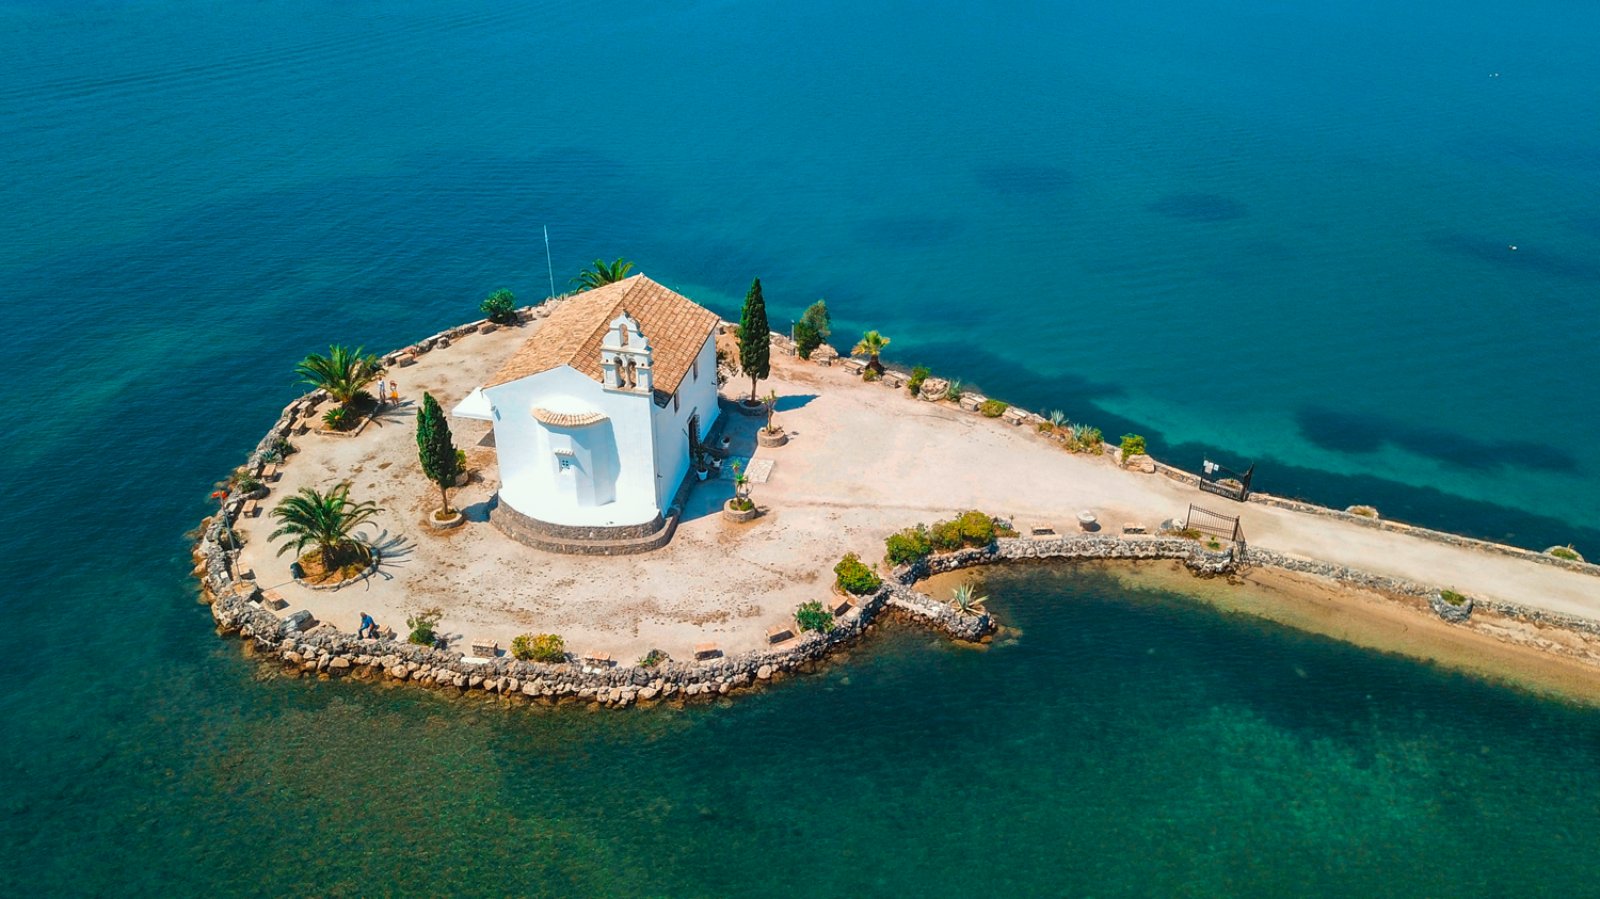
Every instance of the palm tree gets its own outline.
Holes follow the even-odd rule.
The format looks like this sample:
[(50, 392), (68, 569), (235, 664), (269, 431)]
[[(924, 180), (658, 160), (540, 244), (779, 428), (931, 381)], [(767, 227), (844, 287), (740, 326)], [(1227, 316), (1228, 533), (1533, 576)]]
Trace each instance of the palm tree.
[(984, 596), (973, 597), (973, 587), (968, 584), (962, 584), (952, 590), (952, 606), (962, 615), (977, 615), (985, 611), (982, 607), (988, 597)]
[(879, 359), (880, 353), (889, 345), (890, 340), (875, 330), (869, 330), (863, 334), (862, 338), (852, 350), (852, 356), (868, 356), (867, 367), (881, 374), (885, 371)]
[(349, 483), (343, 483), (322, 494), (312, 487), (302, 488), (298, 493), (283, 500), (270, 514), (280, 522), (280, 527), (269, 536), (269, 542), (285, 535), (294, 539), (278, 550), (278, 556), (292, 548), (298, 553), (310, 544), (318, 550), (325, 570), (332, 571), (345, 562), (365, 562), (371, 559), (371, 550), (361, 539), (352, 537), (351, 532), (383, 510), (369, 502), (354, 502), (349, 497)]
[(608, 264), (601, 259), (596, 259), (590, 268), (582, 271), (571, 282), (580, 286), (581, 292), (623, 280), (633, 268), (634, 264), (619, 257), (613, 262)]
[(296, 365), (296, 370), (303, 382), (324, 390), (339, 404), (348, 405), (382, 374), (383, 369), (377, 357), (363, 352), (360, 346), (354, 350), (335, 344), (327, 356), (312, 353)]

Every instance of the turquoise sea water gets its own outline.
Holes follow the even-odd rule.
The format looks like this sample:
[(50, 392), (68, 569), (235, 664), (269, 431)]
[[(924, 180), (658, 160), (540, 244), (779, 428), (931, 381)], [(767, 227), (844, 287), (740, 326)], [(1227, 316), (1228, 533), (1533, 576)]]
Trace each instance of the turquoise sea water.
[(776, 324), (826, 295), (842, 335), (880, 327), (897, 362), (926, 362), (1016, 402), (1150, 437), (1157, 455), (1193, 468), (1206, 454), (1259, 463), (1261, 488), (1539, 547), (1560, 541), (1600, 555), (1600, 434), (1592, 404), (1600, 262), (1599, 7), (1569, 2), (1426, 4), (982, 4), (698, 3), (458, 6), (429, 3), (216, 5), (154, 2), (0, 4), (0, 274), (11, 426), (0, 430), (0, 617), (21, 659), (0, 672), (0, 823), (6, 884), (66, 892), (326, 889), (738, 893), (803, 882), (819, 893), (961, 888), (1284, 892), (1299, 880), (1318, 891), (1508, 892), (1529, 875), (1582, 891), (1574, 848), (1595, 844), (1595, 735), (1588, 714), (1118, 588), (1088, 576), (1026, 577), (997, 593), (1028, 634), (1016, 647), (970, 655), (891, 635), (849, 667), (730, 709), (598, 718), (467, 709), (423, 696), (268, 680), (212, 635), (189, 587), (182, 532), (205, 513), (209, 481), (235, 463), (292, 395), (291, 362), (334, 339), (388, 349), (473, 315), (477, 298), (502, 285), (531, 300), (547, 292), (540, 227), (549, 225), (558, 282), (595, 256), (621, 256), (731, 316), (751, 276), (761, 275)]

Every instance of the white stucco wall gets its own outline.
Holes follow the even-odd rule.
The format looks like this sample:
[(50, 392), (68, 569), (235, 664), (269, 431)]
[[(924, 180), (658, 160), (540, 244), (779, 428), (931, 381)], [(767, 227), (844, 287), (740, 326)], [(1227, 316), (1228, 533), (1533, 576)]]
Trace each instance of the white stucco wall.
[(664, 511), (669, 505), (680, 483), (690, 470), (687, 428), (690, 416), (698, 412), (702, 439), (710, 431), (720, 412), (717, 400), (715, 340), (709, 336), (698, 355), (698, 377), (693, 369), (685, 376), (678, 389), (678, 407), (675, 412), (670, 399), (665, 408), (656, 408), (655, 422), (654, 457), (657, 477), (657, 502)]
[[(556, 524), (612, 526), (639, 524), (650, 520), (659, 512), (652, 411), (658, 411), (649, 395), (605, 390), (599, 383), (568, 366), (562, 367), (484, 390), (493, 410), (493, 424), (501, 480), (500, 501), (534, 518)], [(536, 406), (567, 411), (582, 408), (600, 411), (607, 419), (592, 425), (568, 428), (544, 425), (531, 414)], [(564, 470), (560, 463), (564, 457), (570, 465)]]

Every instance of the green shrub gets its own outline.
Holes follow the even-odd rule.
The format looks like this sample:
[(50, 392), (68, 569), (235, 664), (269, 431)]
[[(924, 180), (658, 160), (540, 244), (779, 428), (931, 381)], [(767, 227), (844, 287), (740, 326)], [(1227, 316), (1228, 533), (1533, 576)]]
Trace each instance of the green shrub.
[(1009, 403), (995, 399), (987, 399), (979, 405), (979, 410), (982, 415), (989, 418), (997, 418), (1004, 414), (1009, 407)]
[(920, 392), (923, 382), (931, 375), (931, 371), (925, 366), (914, 366), (912, 370), (906, 386), (909, 392), (913, 396), (917, 396)]
[(637, 664), (640, 667), (651, 668), (655, 667), (668, 660), (667, 654), (658, 649), (651, 649), (647, 654), (640, 658)]
[(1440, 595), (1442, 600), (1453, 606), (1462, 606), (1466, 601), (1466, 597), (1461, 593), (1451, 590), (1441, 590)]
[(865, 595), (875, 592), (881, 585), (881, 579), (853, 552), (844, 556), (834, 569), (836, 576), (836, 584), (841, 590), (854, 595)]
[(410, 630), (408, 642), (416, 645), (431, 646), (436, 642), (437, 635), (436, 630), (438, 623), (442, 617), (442, 610), (435, 608), (421, 610), (406, 619), (406, 623)]
[(964, 545), (982, 547), (987, 546), (994, 542), (996, 535), (996, 523), (992, 516), (974, 510), (962, 513), (957, 520), (960, 536)]
[(929, 530), (930, 542), (933, 548), (938, 551), (945, 552), (953, 551), (963, 547), (959, 522), (952, 520), (937, 521)]
[(1565, 546), (1563, 547), (1554, 547), (1548, 551), (1551, 556), (1561, 559), (1571, 561), (1582, 561), (1582, 556), (1572, 546)]
[(886, 540), (886, 557), (891, 565), (904, 565), (913, 563), (929, 555), (933, 548), (927, 527), (920, 524), (890, 535)]
[(525, 634), (513, 638), (511, 650), (515, 659), (557, 663), (566, 661), (566, 656), (563, 638), (555, 634), (545, 634), (535, 635)]
[(812, 352), (823, 344), (831, 334), (831, 319), (824, 300), (819, 299), (805, 310), (800, 319), (795, 323), (794, 332), (797, 354), (804, 359), (809, 359)]
[(1191, 540), (1198, 541), (1202, 538), (1202, 533), (1197, 529), (1190, 527), (1186, 527), (1170, 532), (1175, 536)]
[(1222, 545), (1216, 537), (1210, 537), (1205, 544), (1206, 548), (1212, 551), (1219, 551), (1222, 547)]
[(1077, 451), (1099, 454), (1103, 453), (1103, 437), (1100, 429), (1079, 423), (1071, 425), (1072, 435), (1072, 448)]
[(1128, 434), (1122, 436), (1120, 446), (1123, 459), (1133, 456), (1146, 454), (1146, 439), (1140, 435)]
[(822, 633), (832, 629), (834, 618), (833, 614), (825, 609), (820, 602), (812, 601), (803, 604), (798, 607), (794, 616), (796, 622), (802, 631), (811, 631)]
[(881, 380), (882, 374), (874, 369), (868, 368), (863, 371), (862, 376), (863, 380), (867, 382), (875, 382)]
[(755, 505), (749, 497), (735, 497), (729, 501), (729, 508), (736, 511), (745, 512), (754, 509)]
[(322, 417), (322, 421), (328, 429), (336, 431), (344, 431), (350, 429), (356, 423), (356, 415), (350, 408), (341, 405), (333, 407), (325, 412)]
[(510, 290), (502, 288), (493, 292), (480, 303), (480, 310), (490, 321), (501, 324), (511, 323), (516, 320), (514, 295)]
[(950, 402), (958, 402), (964, 394), (965, 390), (960, 380), (956, 379), (949, 382), (945, 392), (944, 399)]

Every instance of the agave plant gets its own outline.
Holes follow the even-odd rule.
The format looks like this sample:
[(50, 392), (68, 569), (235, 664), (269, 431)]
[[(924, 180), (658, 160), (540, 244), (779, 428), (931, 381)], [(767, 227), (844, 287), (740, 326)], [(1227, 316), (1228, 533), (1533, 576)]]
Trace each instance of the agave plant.
[(1068, 422), (1065, 413), (1058, 409), (1051, 410), (1048, 416), (1048, 420), (1053, 429), (1060, 429)]
[(964, 394), (964, 387), (962, 383), (959, 379), (954, 379), (949, 382), (946, 390), (944, 399), (951, 402), (958, 402)]
[(951, 604), (958, 613), (965, 615), (978, 615), (984, 611), (983, 606), (987, 600), (988, 596), (975, 596), (971, 584), (963, 584), (953, 588)]
[(867, 368), (882, 374), (884, 370), (879, 358), (880, 354), (890, 343), (890, 339), (884, 336), (876, 330), (869, 330), (863, 334), (862, 338), (851, 351), (852, 356), (864, 356), (868, 358)]
[(309, 355), (295, 367), (303, 382), (324, 390), (339, 404), (348, 405), (383, 373), (381, 364), (376, 356), (364, 353), (360, 347), (353, 350), (340, 345), (333, 345), (327, 356), (313, 353)]
[(353, 531), (383, 510), (370, 502), (354, 502), (349, 497), (349, 483), (343, 483), (324, 493), (310, 487), (302, 488), (296, 495), (285, 498), (270, 514), (281, 523), (268, 539), (274, 541), (283, 536), (293, 538), (279, 549), (278, 556), (291, 549), (300, 552), (310, 545), (318, 550), (325, 570), (331, 571), (343, 564), (369, 561), (372, 550), (360, 539), (352, 536)]
[(572, 281), (582, 292), (626, 279), (634, 264), (619, 257), (609, 264), (601, 259), (595, 259), (590, 268), (583, 270)]

